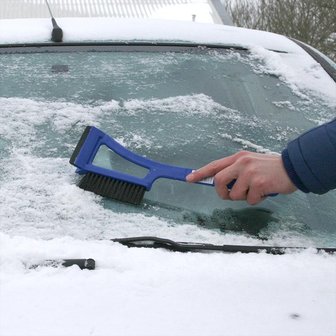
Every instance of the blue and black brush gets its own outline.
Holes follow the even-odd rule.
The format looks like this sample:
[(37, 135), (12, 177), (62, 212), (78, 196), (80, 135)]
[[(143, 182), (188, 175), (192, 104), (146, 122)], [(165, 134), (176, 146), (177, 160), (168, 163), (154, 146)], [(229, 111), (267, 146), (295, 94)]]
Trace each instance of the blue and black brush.
[[(186, 181), (186, 176), (191, 173), (194, 169), (173, 166), (160, 163), (138, 155), (128, 150), (112, 138), (100, 130), (92, 126), (87, 126), (78, 143), (70, 159), (70, 163), (78, 168), (76, 172), (84, 175), (78, 186), (85, 190), (91, 191), (99, 195), (112, 198), (122, 202), (126, 202), (134, 204), (140, 204), (144, 196), (145, 191), (149, 191), (157, 178), (163, 178)], [(112, 169), (103, 168), (94, 164), (93, 162), (99, 149), (102, 145), (106, 146), (119, 156), (134, 164), (148, 169), (147, 175), (142, 178)], [(214, 186), (213, 178), (208, 178), (197, 183), (210, 186)], [(231, 189), (235, 181), (232, 181), (227, 187)]]

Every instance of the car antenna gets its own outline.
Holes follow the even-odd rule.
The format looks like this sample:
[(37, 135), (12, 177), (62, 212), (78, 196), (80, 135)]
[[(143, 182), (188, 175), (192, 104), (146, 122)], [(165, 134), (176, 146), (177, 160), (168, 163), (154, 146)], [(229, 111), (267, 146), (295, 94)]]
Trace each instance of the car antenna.
[(47, 0), (45, 0), (45, 2), (48, 8), (50, 14), (53, 27), (52, 33), (51, 36), (51, 40), (54, 42), (62, 42), (63, 38), (63, 31), (58, 25), (51, 11), (49, 4)]

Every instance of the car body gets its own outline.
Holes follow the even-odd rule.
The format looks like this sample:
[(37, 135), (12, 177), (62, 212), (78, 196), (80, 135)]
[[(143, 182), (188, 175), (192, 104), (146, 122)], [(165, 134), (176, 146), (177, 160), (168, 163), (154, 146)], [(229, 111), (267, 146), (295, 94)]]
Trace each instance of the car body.
[[(49, 19), (0, 21), (0, 38), (2, 178), (0, 196), (3, 206), (0, 222), (4, 274), (2, 300), (9, 308), (0, 322), (5, 334), (23, 334), (23, 328), (16, 322), (42, 317), (44, 322), (29, 325), (31, 334), (164, 335), (220, 335), (227, 334), (250, 335), (332, 335), (335, 329), (334, 255), (316, 254), (315, 247), (336, 247), (335, 192), (320, 196), (300, 193), (268, 197), (260, 206), (252, 207), (244, 202), (223, 202), (210, 187), (163, 179), (157, 181), (140, 206), (136, 207), (100, 197), (77, 187), (78, 177), (68, 161), (86, 125), (97, 126), (130, 150), (157, 161), (195, 169), (209, 162), (242, 149), (279, 155), (288, 141), (308, 129), (333, 118), (336, 106), (335, 64), (308, 46), (276, 34), (221, 25), (175, 22), (110, 19), (63, 19), (56, 19), (63, 32), (62, 43), (50, 42), (52, 26)], [(291, 246), (307, 247), (306, 251), (278, 256), (259, 254), (244, 255), (208, 254), (186, 254), (147, 249), (129, 249), (109, 239), (132, 236), (153, 236), (198, 243)], [(97, 260), (97, 272), (89, 274), (74, 268), (66, 270), (43, 267), (28, 271), (17, 264), (35, 262), (39, 259), (91, 256)], [(66, 314), (67, 310), (81, 323), (78, 327)], [(54, 315), (61, 324), (51, 331)], [(29, 309), (34, 296), (37, 302)], [(128, 163), (123, 162), (120, 167), (126, 169)]]

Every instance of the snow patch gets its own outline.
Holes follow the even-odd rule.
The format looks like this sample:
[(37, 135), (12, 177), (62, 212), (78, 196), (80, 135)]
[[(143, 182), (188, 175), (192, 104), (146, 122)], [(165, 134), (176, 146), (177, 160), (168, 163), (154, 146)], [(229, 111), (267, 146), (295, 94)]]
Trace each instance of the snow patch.
[[(279, 336), (288, 335), (333, 336), (336, 326), (334, 317), (336, 289), (332, 280), (336, 278), (335, 256), (315, 254), (313, 250), (281, 256), (275, 256), (263, 254), (177, 253), (151, 249), (131, 249), (106, 240), (83, 241), (67, 237), (45, 240), (22, 237), (11, 237), (2, 233), (0, 237), (0, 329), (3, 335), (36, 335), (51, 336), (116, 334), (121, 335), (188, 335), (192, 334), (211, 335), (236, 334), (242, 336)], [(82, 271), (76, 266), (65, 268), (40, 267), (36, 269), (27, 269), (24, 265), (54, 258), (89, 258), (96, 259), (96, 271)]]
[(313, 94), (324, 102), (329, 104), (330, 108), (336, 108), (336, 95), (335, 84), (332, 79), (323, 69), (320, 64), (316, 62), (313, 58), (307, 55), (294, 55), (290, 53), (286, 54), (273, 52), (261, 47), (251, 47), (251, 58), (256, 59), (263, 62), (263, 65), (254, 66), (257, 73), (263, 73), (273, 75), (278, 77), (288, 85), (297, 96), (307, 101), (310, 100), (309, 95)]

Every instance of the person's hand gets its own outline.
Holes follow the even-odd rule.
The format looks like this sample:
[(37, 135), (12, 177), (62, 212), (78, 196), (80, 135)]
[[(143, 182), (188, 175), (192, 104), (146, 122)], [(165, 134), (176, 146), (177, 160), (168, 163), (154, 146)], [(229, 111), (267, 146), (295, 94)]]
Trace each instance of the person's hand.
[[(289, 178), (285, 169), (280, 155), (264, 154), (242, 151), (235, 154), (212, 162), (188, 175), (185, 179), (189, 182), (197, 182), (208, 177), (214, 177), (214, 182), (216, 190), (219, 196), (226, 200), (245, 200), (252, 205), (259, 203), (269, 194), (276, 193), (288, 194), (298, 190)], [(236, 180), (231, 190), (226, 187), (232, 180)]]

